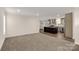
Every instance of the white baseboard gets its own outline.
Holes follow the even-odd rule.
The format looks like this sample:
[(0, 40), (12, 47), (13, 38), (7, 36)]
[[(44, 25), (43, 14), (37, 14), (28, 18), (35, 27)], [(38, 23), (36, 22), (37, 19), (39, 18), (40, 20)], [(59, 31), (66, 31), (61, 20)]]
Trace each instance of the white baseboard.
[(15, 37), (18, 36), (26, 35), (38, 33), (40, 32), (36, 32), (34, 33), (24, 33), (22, 34), (10, 35), (7, 36), (6, 34), (5, 38)]
[(79, 45), (79, 40), (75, 40), (75, 44)]
[(0, 38), (1, 39), (0, 42), (0, 49), (1, 51), (4, 41), (5, 41), (5, 37), (3, 36), (4, 37)]

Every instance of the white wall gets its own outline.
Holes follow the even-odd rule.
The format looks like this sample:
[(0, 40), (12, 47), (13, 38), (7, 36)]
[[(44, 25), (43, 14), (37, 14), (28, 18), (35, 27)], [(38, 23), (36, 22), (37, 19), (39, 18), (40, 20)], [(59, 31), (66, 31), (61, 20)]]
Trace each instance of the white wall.
[(4, 20), (3, 17), (4, 13), (2, 8), (0, 8), (0, 50), (2, 46), (5, 38), (4, 37), (3, 32), (4, 26), (3, 28), (4, 24), (4, 22), (3, 24)]
[(44, 27), (49, 25), (49, 24), (48, 20), (40, 20), (40, 29), (44, 29)]
[(73, 39), (75, 39), (75, 44), (79, 44), (79, 8), (75, 8), (73, 12)]
[(38, 16), (27, 16), (21, 15), (9, 14), (8, 12), (7, 17), (7, 25), (6, 29), (7, 27), (6, 32), (6, 37), (10, 37), (14, 36), (27, 34), (38, 33), (39, 31), (40, 24), (39, 21), (40, 23)]

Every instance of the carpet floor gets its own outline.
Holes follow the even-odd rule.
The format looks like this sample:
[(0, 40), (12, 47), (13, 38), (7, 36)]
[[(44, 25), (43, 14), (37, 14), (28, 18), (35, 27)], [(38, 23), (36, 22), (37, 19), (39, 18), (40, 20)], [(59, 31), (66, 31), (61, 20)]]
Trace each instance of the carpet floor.
[(5, 40), (3, 46), (1, 50), (4, 51), (72, 51), (75, 45), (74, 43), (66, 40), (60, 39), (53, 37), (40, 33), (35, 33), (37, 34), (32, 34), (28, 35), (18, 36), (9, 38), (5, 38), (7, 39)]

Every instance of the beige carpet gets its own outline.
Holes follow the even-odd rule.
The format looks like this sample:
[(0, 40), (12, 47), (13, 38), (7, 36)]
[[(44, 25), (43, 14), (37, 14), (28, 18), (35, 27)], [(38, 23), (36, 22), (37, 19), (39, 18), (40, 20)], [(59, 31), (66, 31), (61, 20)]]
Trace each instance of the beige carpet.
[(68, 41), (60, 39), (53, 37), (40, 33), (36, 33), (36, 34), (27, 35), (14, 37), (12, 38), (7, 38), (4, 43), (2, 49), (2, 51), (71, 51), (75, 45), (74, 44), (73, 42)]

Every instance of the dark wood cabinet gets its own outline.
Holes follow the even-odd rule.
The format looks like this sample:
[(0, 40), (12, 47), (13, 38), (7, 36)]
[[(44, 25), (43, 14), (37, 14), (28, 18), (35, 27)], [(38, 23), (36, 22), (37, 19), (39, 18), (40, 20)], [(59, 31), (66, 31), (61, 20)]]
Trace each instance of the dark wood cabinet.
[(54, 34), (58, 33), (58, 27), (44, 27), (44, 32), (54, 33)]

